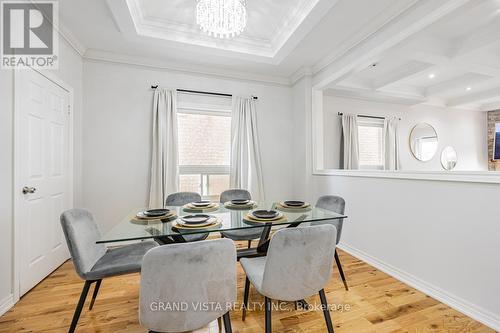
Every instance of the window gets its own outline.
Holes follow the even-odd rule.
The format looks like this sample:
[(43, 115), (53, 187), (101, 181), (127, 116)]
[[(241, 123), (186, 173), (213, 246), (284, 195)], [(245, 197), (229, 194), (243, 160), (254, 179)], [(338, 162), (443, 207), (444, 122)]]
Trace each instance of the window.
[(379, 119), (363, 117), (358, 117), (358, 129), (359, 151), (359, 169), (383, 169), (384, 164), (383, 151), (383, 131), (384, 121), (383, 119)]
[(183, 103), (179, 97), (178, 118), (178, 126), (180, 191), (187, 191), (200, 193), (204, 198), (215, 199), (219, 196), (221, 192), (229, 188), (230, 143), (231, 137), (231, 110), (230, 99), (228, 104), (214, 106), (209, 104), (191, 103)]

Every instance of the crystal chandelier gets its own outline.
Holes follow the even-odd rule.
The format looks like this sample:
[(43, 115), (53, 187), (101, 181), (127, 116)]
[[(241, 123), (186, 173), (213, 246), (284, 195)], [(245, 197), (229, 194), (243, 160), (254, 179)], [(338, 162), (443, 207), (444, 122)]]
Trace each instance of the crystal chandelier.
[(198, 0), (197, 7), (197, 23), (203, 31), (214, 37), (223, 38), (229, 38), (240, 34), (244, 29), (246, 25), (246, 0)]

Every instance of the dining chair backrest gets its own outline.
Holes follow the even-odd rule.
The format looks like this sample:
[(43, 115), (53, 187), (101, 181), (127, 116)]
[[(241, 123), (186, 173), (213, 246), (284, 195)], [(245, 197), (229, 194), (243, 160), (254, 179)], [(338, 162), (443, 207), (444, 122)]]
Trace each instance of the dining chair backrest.
[(248, 190), (240, 189), (232, 189), (224, 191), (220, 195), (220, 203), (224, 203), (235, 199), (244, 199), (251, 200), (251, 195)]
[(200, 194), (193, 192), (177, 192), (171, 194), (167, 196), (165, 204), (167, 206), (182, 206), (189, 203), (199, 201), (202, 199)]
[(233, 242), (228, 239), (218, 239), (189, 243), (181, 243), (157, 247), (147, 252), (143, 259), (141, 274), (140, 301), (139, 314), (141, 325), (153, 331), (164, 332), (182, 332), (194, 330), (204, 326), (228, 312), (236, 299), (236, 250)]
[(262, 283), (262, 292), (271, 299), (277, 299), (285, 301), (296, 301), (310, 296), (320, 291), (330, 278), (334, 260), (336, 228), (326, 223), (325, 225), (312, 226), (305, 228), (285, 228), (277, 231), (271, 240), (267, 254)]
[(106, 253), (107, 249), (105, 244), (95, 244), (101, 237), (98, 227), (91, 213), (83, 209), (71, 209), (62, 213), (60, 220), (69, 250), (72, 257), (76, 272), (82, 279), (86, 280), (86, 275), (100, 258)]
[[(319, 198), (316, 203), (316, 207), (332, 211), (339, 214), (345, 214), (345, 201), (342, 197), (333, 195), (326, 195)], [(335, 226), (337, 230), (336, 240), (336, 244), (338, 244), (340, 240), (342, 232), (343, 224), (343, 219), (334, 219), (336, 220), (331, 220), (315, 222), (311, 223), (311, 225), (317, 225), (326, 223), (331, 224)]]

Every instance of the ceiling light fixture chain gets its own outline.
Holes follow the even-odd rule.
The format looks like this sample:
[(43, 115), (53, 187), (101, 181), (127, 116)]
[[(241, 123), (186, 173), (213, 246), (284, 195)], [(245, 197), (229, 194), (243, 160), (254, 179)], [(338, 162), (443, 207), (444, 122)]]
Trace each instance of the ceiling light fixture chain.
[(203, 31), (214, 37), (223, 38), (229, 38), (240, 34), (246, 26), (247, 21), (246, 0), (198, 0), (196, 8), (196, 17), (197, 23)]

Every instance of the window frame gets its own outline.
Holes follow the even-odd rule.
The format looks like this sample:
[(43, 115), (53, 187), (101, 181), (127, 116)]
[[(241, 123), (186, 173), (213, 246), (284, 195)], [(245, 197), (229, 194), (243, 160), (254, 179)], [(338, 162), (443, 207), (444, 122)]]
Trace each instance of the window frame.
[[(226, 175), (230, 176), (230, 165), (182, 165), (178, 164), (179, 184), (180, 187), (180, 176), (185, 175), (200, 175), (200, 194), (204, 199), (216, 197), (216, 195), (209, 195), (208, 193), (210, 182), (210, 175)], [(197, 103), (184, 103), (177, 107), (177, 114), (189, 114), (211, 116), (232, 117), (232, 110), (229, 108), (224, 108), (219, 106), (215, 107), (213, 105)], [(231, 150), (230, 145), (228, 150)]]

